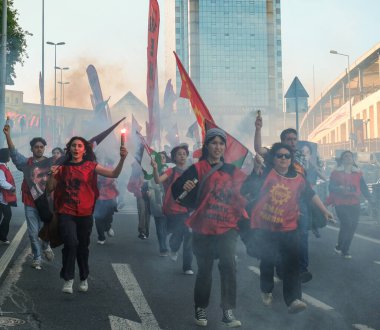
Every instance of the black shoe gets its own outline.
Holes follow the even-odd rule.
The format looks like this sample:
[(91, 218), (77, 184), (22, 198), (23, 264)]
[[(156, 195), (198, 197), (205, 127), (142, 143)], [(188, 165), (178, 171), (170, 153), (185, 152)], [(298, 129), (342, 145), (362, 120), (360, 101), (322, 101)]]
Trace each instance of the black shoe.
[(141, 233), (138, 235), (138, 239), (139, 238), (143, 240), (147, 239), (146, 235), (143, 233)]
[(207, 326), (207, 318), (206, 311), (205, 309), (200, 307), (196, 307), (195, 310), (195, 321), (196, 325), (204, 327)]
[(312, 232), (316, 238), (320, 238), (321, 236), (320, 232), (319, 232), (318, 228), (314, 228), (313, 227)]
[(223, 310), (223, 314), (222, 323), (226, 326), (232, 328), (240, 327), (241, 326), (241, 322), (235, 318), (235, 317), (231, 309), (227, 309), (229, 310)]
[(312, 275), (309, 271), (305, 271), (300, 273), (300, 279), (302, 283), (306, 283), (312, 280)]

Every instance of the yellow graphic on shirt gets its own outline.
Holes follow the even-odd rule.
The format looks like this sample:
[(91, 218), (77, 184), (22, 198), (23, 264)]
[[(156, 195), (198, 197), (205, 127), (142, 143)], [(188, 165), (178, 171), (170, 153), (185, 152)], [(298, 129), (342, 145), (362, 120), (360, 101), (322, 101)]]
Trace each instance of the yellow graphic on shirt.
[(283, 184), (276, 184), (271, 188), (270, 192), (271, 196), (271, 200), (273, 204), (281, 206), (289, 201), (291, 197), (291, 193), (290, 189)]

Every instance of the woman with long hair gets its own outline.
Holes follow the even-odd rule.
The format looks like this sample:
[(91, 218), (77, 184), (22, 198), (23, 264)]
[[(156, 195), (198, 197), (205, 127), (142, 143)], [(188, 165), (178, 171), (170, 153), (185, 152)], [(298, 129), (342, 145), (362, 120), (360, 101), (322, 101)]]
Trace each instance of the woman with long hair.
[(360, 194), (363, 194), (366, 199), (371, 201), (371, 196), (362, 174), (354, 161), (354, 157), (352, 152), (348, 150), (343, 152), (337, 161), (337, 168), (331, 173), (329, 185), (330, 194), (328, 198), (329, 203), (335, 206), (336, 213), (340, 223), (340, 228), (337, 245), (334, 249), (336, 253), (341, 255), (348, 260), (352, 258), (349, 252), (350, 246), (359, 221), (360, 205)]
[(260, 251), (256, 251), (260, 260), (260, 285), (263, 303), (268, 306), (272, 303), (272, 291), (274, 287), (274, 269), (277, 257), (280, 256), (283, 281), (283, 294), (289, 313), (296, 313), (305, 309), (306, 305), (301, 299), (302, 295), (301, 288), (299, 260), (299, 236), (297, 231), (301, 196), (309, 203), (314, 203), (321, 211), (327, 220), (333, 217), (312, 189), (303, 176), (298, 173), (293, 165), (294, 155), (291, 147), (282, 143), (275, 143), (269, 152), (264, 172), (259, 176), (254, 172), (248, 177), (241, 190), (242, 194), (246, 196), (249, 202), (247, 210), (250, 215), (250, 225), (252, 229), (252, 239)]
[[(206, 309), (209, 303), (212, 280), (212, 272), (214, 259), (219, 258), (219, 269), (221, 281), (221, 294), (222, 322), (229, 327), (241, 327), (241, 322), (234, 317), (233, 310), (236, 306), (236, 266), (235, 257), (237, 237), (237, 224), (244, 212), (245, 200), (240, 194), (240, 188), (247, 175), (231, 164), (224, 163), (223, 157), (226, 147), (227, 137), (224, 131), (218, 128), (212, 128), (207, 131), (201, 157), (199, 162), (189, 167), (173, 184), (172, 191), (174, 199), (180, 199), (184, 205), (195, 209), (186, 222), (193, 232), (193, 251), (196, 257), (198, 268), (194, 291), (195, 323), (199, 326), (207, 326), (207, 320)], [(184, 199), (180, 198), (187, 195)]]
[(75, 262), (77, 261), (79, 269), (80, 280), (79, 291), (86, 292), (88, 288), (87, 278), (89, 274), (89, 265), (88, 265), (90, 237), (93, 224), (93, 213), (96, 200), (99, 194), (97, 187), (97, 175), (113, 178), (117, 178), (121, 171), (128, 152), (124, 146), (120, 147), (120, 158), (119, 162), (115, 168), (106, 168), (96, 163), (92, 146), (84, 137), (75, 136), (70, 139), (66, 146), (66, 161), (60, 166), (54, 166), (51, 168), (52, 174), (49, 178), (47, 186), (48, 192), (54, 191), (54, 205), (55, 211), (58, 215), (59, 228), (59, 232), (64, 244), (62, 251), (62, 267), (60, 275), (65, 281), (62, 291), (66, 293), (73, 293), (73, 284), (75, 269)]

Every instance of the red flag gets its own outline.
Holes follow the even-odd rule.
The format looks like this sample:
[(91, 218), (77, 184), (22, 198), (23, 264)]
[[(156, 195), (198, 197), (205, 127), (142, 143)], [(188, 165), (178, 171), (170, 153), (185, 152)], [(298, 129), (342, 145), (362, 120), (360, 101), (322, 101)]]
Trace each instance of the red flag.
[(250, 151), (243, 145), (237, 140), (225, 131), (219, 127), (214, 123), (206, 119), (205, 122), (205, 129), (207, 130), (211, 128), (218, 128), (224, 131), (227, 137), (226, 145), (226, 149), (224, 154), (224, 158), (227, 163), (231, 163), (240, 168), (241, 168), (247, 156)]
[(204, 124), (205, 118), (212, 123), (215, 124), (214, 120), (211, 115), (207, 107), (200, 96), (197, 90), (185, 69), (182, 64), (176, 53), (174, 52), (178, 68), (181, 76), (182, 84), (180, 95), (180, 97), (189, 99), (199, 125), (202, 129), (202, 136), (204, 139), (205, 133), (205, 128)]
[(145, 147), (144, 148), (147, 152), (150, 157), (151, 155), (151, 154), (154, 150), (151, 148), (150, 148), (145, 139), (143, 135), (137, 131), (135, 131), (136, 135), (140, 140), (141, 144)]
[(149, 130), (147, 131), (148, 141), (151, 142), (153, 138), (159, 134), (159, 110), (157, 106), (158, 100), (158, 92), (157, 59), (158, 40), (159, 34), (160, 17), (159, 6), (157, 0), (150, 0), (149, 8), (148, 29), (147, 65), (147, 85), (146, 90), (149, 115)]

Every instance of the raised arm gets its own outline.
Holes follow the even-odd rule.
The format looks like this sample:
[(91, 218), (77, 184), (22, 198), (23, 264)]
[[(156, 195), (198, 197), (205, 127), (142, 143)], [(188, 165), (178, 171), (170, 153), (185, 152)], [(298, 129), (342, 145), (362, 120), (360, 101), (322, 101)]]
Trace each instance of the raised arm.
[(262, 147), (261, 135), (261, 131), (263, 123), (262, 121), (262, 117), (258, 115), (256, 118), (255, 125), (255, 126), (254, 147), (255, 151), (262, 156), (266, 154), (267, 150), (267, 149)]
[(127, 149), (123, 146), (121, 147), (120, 148), (120, 158), (119, 162), (115, 168), (113, 169), (106, 168), (98, 164), (95, 169), (95, 172), (100, 175), (103, 176), (111, 178), (117, 178), (120, 174), (124, 164), (125, 158), (127, 157), (128, 153)]
[(11, 138), (10, 127), (9, 125), (5, 125), (3, 129), (4, 134), (6, 138), (7, 144), (10, 152), (10, 156), (12, 160), (12, 161), (18, 170), (23, 171), (24, 168), (27, 163), (27, 158), (22, 155), (17, 151)]
[(156, 162), (152, 159), (151, 162), (151, 164), (153, 168), (153, 175), (155, 183), (158, 184), (165, 182), (168, 178), (167, 174), (165, 173), (160, 176), (158, 172), (158, 166)]

